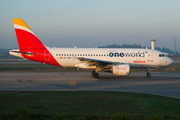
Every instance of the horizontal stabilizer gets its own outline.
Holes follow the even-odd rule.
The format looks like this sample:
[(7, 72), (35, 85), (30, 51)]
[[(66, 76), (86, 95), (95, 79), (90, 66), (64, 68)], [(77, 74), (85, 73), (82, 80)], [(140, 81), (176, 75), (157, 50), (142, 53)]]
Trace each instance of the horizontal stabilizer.
[(14, 51), (9, 51), (11, 52), (23, 54), (28, 55), (34, 55), (39, 53), (34, 53), (26, 52)]

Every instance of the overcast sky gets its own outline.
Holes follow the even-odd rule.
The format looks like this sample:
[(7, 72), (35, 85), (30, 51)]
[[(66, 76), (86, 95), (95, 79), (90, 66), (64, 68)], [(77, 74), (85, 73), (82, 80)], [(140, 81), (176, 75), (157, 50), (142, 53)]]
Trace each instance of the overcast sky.
[(75, 46), (80, 47), (97, 47), (102, 45), (115, 44), (144, 44), (144, 46), (150, 46), (150, 42), (149, 39), (154, 36), (157, 40), (155, 46), (161, 47), (163, 46), (174, 50), (174, 38), (177, 38), (177, 49), (180, 50), (180, 0), (112, 0), (0, 0), (0, 48), (13, 48), (18, 47), (18, 45), (12, 21), (12, 18), (22, 18), (45, 45), (51, 47), (55, 46), (58, 47), (71, 47)]

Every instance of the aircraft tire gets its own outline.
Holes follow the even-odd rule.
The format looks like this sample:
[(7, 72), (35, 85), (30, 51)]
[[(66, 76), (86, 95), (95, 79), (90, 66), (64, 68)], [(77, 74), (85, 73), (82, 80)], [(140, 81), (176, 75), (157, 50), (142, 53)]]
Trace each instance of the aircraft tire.
[(147, 77), (151, 77), (151, 74), (149, 73), (146, 74)]
[(93, 71), (92, 70), (92, 75), (97, 72)]
[(93, 75), (94, 78), (99, 78), (99, 74), (95, 72)]

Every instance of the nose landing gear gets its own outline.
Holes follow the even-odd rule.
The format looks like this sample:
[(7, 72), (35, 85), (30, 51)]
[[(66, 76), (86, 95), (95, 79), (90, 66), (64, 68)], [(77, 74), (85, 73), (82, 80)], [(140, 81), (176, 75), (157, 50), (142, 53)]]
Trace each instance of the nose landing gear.
[(147, 74), (146, 75), (147, 77), (151, 77), (151, 74), (149, 72), (149, 68), (146, 68)]

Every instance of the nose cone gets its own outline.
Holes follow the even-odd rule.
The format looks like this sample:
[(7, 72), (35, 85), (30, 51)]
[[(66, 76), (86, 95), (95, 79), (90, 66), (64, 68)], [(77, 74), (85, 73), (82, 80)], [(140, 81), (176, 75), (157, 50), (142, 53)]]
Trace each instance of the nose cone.
[(167, 57), (167, 65), (171, 65), (173, 62), (173, 60), (171, 58)]

